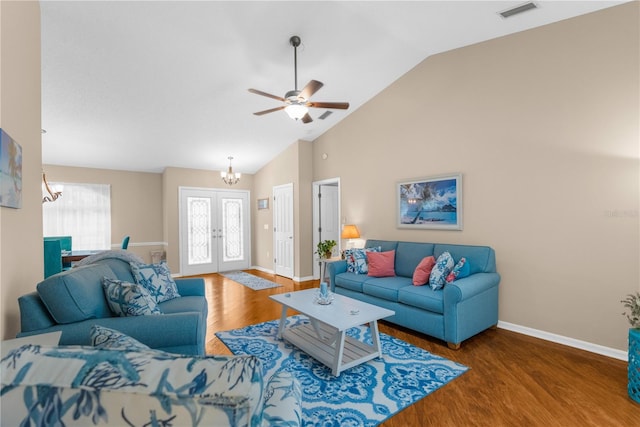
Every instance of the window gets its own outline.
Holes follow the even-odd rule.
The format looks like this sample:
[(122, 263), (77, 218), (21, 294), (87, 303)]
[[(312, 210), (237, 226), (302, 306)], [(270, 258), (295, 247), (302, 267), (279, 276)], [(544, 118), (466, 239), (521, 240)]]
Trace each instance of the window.
[(43, 228), (44, 236), (51, 236), (68, 235), (72, 236), (73, 250), (98, 250), (111, 248), (111, 219), (110, 196), (110, 185), (102, 184), (50, 183), (62, 189), (63, 195), (54, 202), (43, 203)]

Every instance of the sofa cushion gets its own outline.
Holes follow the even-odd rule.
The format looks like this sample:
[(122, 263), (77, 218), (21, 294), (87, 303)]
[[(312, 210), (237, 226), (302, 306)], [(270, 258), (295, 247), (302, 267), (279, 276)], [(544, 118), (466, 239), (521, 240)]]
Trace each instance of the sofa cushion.
[(446, 278), (455, 266), (454, 260), (449, 252), (445, 252), (439, 256), (433, 269), (430, 275), (429, 282), (430, 287), (434, 290), (440, 289), (444, 286)]
[(412, 286), (412, 279), (404, 277), (397, 276), (395, 277), (371, 278), (363, 283), (363, 293), (391, 301), (396, 302), (398, 301), (398, 290), (406, 286)]
[(482, 272), (489, 273), (496, 273), (496, 268), (495, 253), (492, 248), (485, 246), (457, 245), (451, 244), (436, 244), (434, 248), (434, 255), (436, 258), (444, 252), (449, 252), (453, 258), (453, 259), (458, 260), (463, 257), (470, 263), (470, 274), (474, 274)]
[(111, 269), (105, 265), (93, 264), (72, 269), (46, 279), (36, 286), (37, 291), (43, 303), (47, 308), (54, 320), (58, 323), (65, 324), (72, 323), (94, 318), (112, 317), (112, 313), (107, 304), (101, 281), (102, 277), (117, 279)]
[(444, 307), (443, 298), (444, 292), (441, 290), (434, 290), (427, 286), (413, 286), (401, 288), (398, 293), (398, 301), (404, 304), (440, 314), (444, 314)]
[(0, 368), (3, 408), (12, 407), (11, 411), (2, 411), (2, 424), (14, 426), (25, 424), (25, 420), (37, 419), (48, 425), (169, 425), (260, 425), (263, 411), (264, 387), (261, 362), (254, 356), (221, 356), (199, 357), (158, 355), (145, 351), (124, 351), (83, 347), (62, 347), (30, 346), (14, 352), (11, 359), (4, 359)]
[(434, 266), (436, 261), (433, 256), (429, 256), (423, 258), (416, 268), (413, 275), (412, 282), (414, 286), (420, 286), (424, 285), (428, 283), (431, 272)]
[(363, 283), (367, 280), (371, 278), (366, 275), (355, 275), (357, 274), (346, 272), (348, 273), (340, 273), (335, 276), (335, 286), (351, 290), (357, 292), (363, 292)]
[(361, 248), (349, 249), (345, 250), (345, 258), (347, 262), (347, 271), (352, 273), (359, 274), (368, 274), (367, 252), (380, 252), (382, 248), (378, 247), (373, 247), (371, 248)]
[(157, 304), (175, 298), (180, 297), (176, 284), (172, 277), (169, 269), (165, 262), (157, 264), (146, 264), (130, 263), (131, 269), (136, 282), (146, 288), (155, 299)]
[(367, 252), (368, 272), (368, 276), (377, 277), (388, 277), (395, 276), (394, 264), (395, 260), (395, 250), (382, 252)]
[(113, 313), (121, 317), (135, 316), (157, 314), (162, 314), (154, 299), (146, 289), (141, 285), (122, 281), (118, 279), (111, 279), (104, 277), (102, 281), (105, 295), (108, 304)]
[(122, 259), (116, 258), (104, 258), (91, 263), (94, 264), (105, 265), (109, 267), (114, 273), (117, 278), (123, 281), (134, 283), (136, 282), (132, 272), (131, 267), (129, 262)]
[(397, 250), (398, 241), (376, 240), (371, 240), (367, 240), (364, 247), (367, 248), (372, 248), (379, 247), (379, 251), (384, 251)]
[(434, 245), (430, 243), (398, 242), (396, 253), (396, 276), (412, 277), (415, 270), (418, 265), (425, 257), (433, 255)]
[(92, 346), (97, 348), (118, 350), (133, 351), (150, 350), (150, 348), (131, 337), (116, 330), (98, 325), (92, 325), (90, 331)]

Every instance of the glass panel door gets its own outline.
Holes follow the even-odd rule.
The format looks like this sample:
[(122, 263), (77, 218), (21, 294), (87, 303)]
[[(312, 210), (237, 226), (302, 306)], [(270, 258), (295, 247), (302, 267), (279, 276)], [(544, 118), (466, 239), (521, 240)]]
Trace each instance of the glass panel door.
[(180, 256), (181, 274), (185, 275), (204, 274), (239, 269), (247, 269), (250, 265), (250, 241), (248, 203), (249, 196), (247, 191), (229, 191), (221, 190), (180, 188)]

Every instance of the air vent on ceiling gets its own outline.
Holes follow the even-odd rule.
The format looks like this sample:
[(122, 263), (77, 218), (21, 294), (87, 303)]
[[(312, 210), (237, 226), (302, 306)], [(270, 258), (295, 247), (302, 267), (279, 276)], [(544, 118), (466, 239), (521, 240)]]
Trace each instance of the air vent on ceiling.
[(502, 18), (508, 18), (521, 13), (538, 8), (535, 2), (528, 2), (521, 5), (506, 10), (498, 13)]
[(332, 114), (332, 111), (325, 111), (323, 114), (318, 117), (319, 119), (324, 120), (330, 115)]

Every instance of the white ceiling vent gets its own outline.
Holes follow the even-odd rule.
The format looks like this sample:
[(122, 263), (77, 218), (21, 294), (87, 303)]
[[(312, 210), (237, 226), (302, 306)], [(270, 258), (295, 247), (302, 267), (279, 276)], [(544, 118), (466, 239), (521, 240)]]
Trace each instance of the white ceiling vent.
[(508, 18), (521, 13), (538, 8), (535, 2), (528, 2), (521, 5), (499, 12), (499, 15), (503, 18)]
[(325, 111), (322, 115), (321, 114), (318, 118), (322, 120), (325, 120), (328, 116), (332, 114), (332, 111), (327, 111), (329, 110)]

